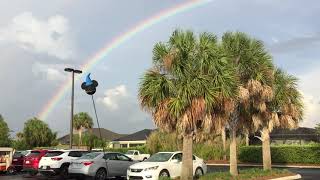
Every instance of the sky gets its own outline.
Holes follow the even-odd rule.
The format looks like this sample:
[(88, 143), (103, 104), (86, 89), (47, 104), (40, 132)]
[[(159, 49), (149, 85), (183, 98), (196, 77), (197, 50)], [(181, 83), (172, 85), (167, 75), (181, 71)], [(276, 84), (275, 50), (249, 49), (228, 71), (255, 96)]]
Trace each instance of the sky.
[[(320, 123), (320, 82), (320, 50), (320, 21), (316, 18), (320, 17), (320, 2), (316, 0), (303, 1), (299, 0), (213, 0), (198, 7), (176, 14), (145, 29), (123, 43), (112, 51), (90, 70), (92, 79), (96, 79), (99, 83), (95, 97), (101, 127), (120, 133), (131, 133), (146, 128), (155, 128), (150, 115), (140, 109), (137, 97), (138, 84), (145, 70), (151, 67), (152, 51), (154, 44), (161, 41), (166, 42), (171, 33), (177, 28), (192, 30), (197, 33), (208, 31), (220, 36), (227, 31), (241, 31), (263, 41), (278, 66), (299, 78), (299, 87), (304, 97), (305, 109), (305, 116), (301, 126), (314, 127), (316, 123)], [(100, 0), (62, 0), (48, 1), (26, 0), (11, 0), (9, 1), (0, 1), (0, 55), (0, 81), (2, 85), (0, 89), (0, 111), (14, 134), (22, 130), (24, 123), (29, 119), (38, 115), (70, 75), (62, 70), (66, 67), (78, 68), (114, 38), (127, 31), (142, 21), (158, 13), (188, 1), (182, 0), (137, 0), (133, 1), (115, 0), (104, 1)], [(69, 131), (71, 91), (67, 92), (44, 121), (61, 136)], [(81, 82), (76, 81), (75, 86), (75, 113), (84, 111), (94, 117), (91, 99), (80, 88)], [(87, 74), (81, 74), (81, 80)]]

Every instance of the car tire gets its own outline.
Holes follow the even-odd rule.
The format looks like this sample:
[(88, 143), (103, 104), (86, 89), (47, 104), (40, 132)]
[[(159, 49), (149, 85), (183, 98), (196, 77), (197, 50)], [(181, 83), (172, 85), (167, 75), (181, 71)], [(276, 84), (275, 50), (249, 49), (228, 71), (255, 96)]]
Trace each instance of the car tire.
[(107, 171), (105, 169), (101, 168), (99, 170), (98, 168), (98, 172), (97, 170), (95, 177), (93, 178), (96, 180), (105, 180), (107, 177)]
[(68, 177), (68, 167), (70, 167), (66, 164), (65, 164), (61, 166), (60, 170), (59, 175), (61, 179), (67, 179)]
[(13, 167), (9, 167), (7, 170), (8, 174), (11, 175), (15, 175), (17, 172), (15, 168)]
[(195, 175), (195, 176), (197, 179), (201, 177), (199, 176), (202, 176), (204, 174), (202, 169), (203, 168), (200, 167), (196, 168)]
[(168, 171), (166, 170), (161, 170), (159, 174), (159, 178), (162, 177), (170, 177), (170, 175)]

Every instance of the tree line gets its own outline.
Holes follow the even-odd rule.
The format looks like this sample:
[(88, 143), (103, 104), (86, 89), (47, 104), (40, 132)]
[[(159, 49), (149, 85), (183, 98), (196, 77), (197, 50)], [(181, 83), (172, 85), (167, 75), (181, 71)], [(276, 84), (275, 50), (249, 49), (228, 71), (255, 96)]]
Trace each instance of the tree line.
[[(0, 147), (8, 147), (10, 146), (20, 150), (31, 149), (35, 147), (50, 147), (58, 145), (57, 132), (55, 132), (49, 127), (47, 123), (35, 117), (28, 120), (24, 123), (24, 127), (22, 131), (16, 134), (16, 139), (12, 139), (10, 135), (10, 130), (7, 124), (2, 116), (0, 114)], [(91, 133), (91, 128), (92, 130), (94, 124), (92, 118), (87, 114), (89, 113), (81, 112), (74, 116), (73, 124), (74, 128), (77, 132), (77, 134), (73, 136), (79, 146), (84, 145), (88, 146), (91, 148), (96, 147), (100, 147), (105, 146), (105, 142), (96, 136)], [(83, 134), (84, 131), (88, 131), (88, 133)]]
[(248, 133), (260, 132), (263, 150), (263, 166), (265, 170), (271, 169), (270, 139), (269, 135), (274, 127), (291, 128), (297, 127), (303, 116), (303, 108), (302, 97), (297, 87), (297, 78), (276, 67), (269, 52), (265, 48), (263, 42), (241, 32), (225, 32), (219, 40), (215, 34), (207, 32), (196, 35), (191, 31), (175, 30), (168, 41), (155, 44), (153, 51), (152, 66), (143, 76), (139, 85), (139, 97), (142, 108), (151, 114), (157, 127), (168, 132), (176, 132), (183, 138), (183, 154), (181, 179), (192, 180), (192, 150), (193, 142), (205, 139), (216, 134), (221, 134), (224, 142), (226, 137), (225, 132), (228, 127), (230, 134), (230, 173), (234, 176), (238, 176), (237, 161), (237, 144), (236, 139), (240, 132), (248, 137)]

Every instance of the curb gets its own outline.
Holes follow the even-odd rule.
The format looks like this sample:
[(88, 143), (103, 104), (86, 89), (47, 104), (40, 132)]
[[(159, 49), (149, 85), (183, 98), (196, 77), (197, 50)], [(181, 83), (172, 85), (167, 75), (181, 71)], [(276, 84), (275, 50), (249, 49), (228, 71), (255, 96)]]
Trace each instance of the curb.
[[(276, 167), (291, 168), (305, 168), (316, 169), (320, 169), (320, 166), (307, 166), (291, 165), (272, 165), (272, 167)], [(249, 167), (261, 167), (264, 165), (250, 164), (238, 164), (238, 166)], [(205, 165), (214, 166), (228, 166), (231, 164), (214, 164), (210, 163)]]
[(290, 176), (283, 177), (271, 179), (272, 180), (290, 180), (301, 179), (302, 178), (300, 174), (296, 174), (298, 175)]

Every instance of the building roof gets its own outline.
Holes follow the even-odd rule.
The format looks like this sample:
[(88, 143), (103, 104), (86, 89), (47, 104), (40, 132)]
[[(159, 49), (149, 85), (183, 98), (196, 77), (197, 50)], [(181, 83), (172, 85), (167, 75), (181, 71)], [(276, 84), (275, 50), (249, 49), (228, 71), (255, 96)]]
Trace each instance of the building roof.
[(318, 135), (316, 130), (312, 128), (300, 127), (299, 128), (290, 130), (291, 129), (275, 129), (270, 133), (270, 137), (274, 139), (301, 139), (308, 140), (319, 141), (319, 135)]
[(136, 141), (147, 140), (147, 139), (149, 136), (154, 130), (150, 129), (146, 129), (139, 131), (129, 135), (118, 138), (113, 140), (114, 141)]
[[(101, 132), (102, 138), (106, 140), (106, 141), (110, 141), (114, 139), (122, 137), (128, 135), (126, 134), (119, 134), (111, 131), (104, 128), (100, 128)], [(68, 144), (69, 142), (69, 134), (66, 135), (59, 138), (58, 139), (59, 142), (63, 144)], [(90, 130), (95, 136), (100, 137), (99, 130), (99, 128), (93, 128)], [(90, 132), (88, 131), (87, 131), (85, 132)]]

